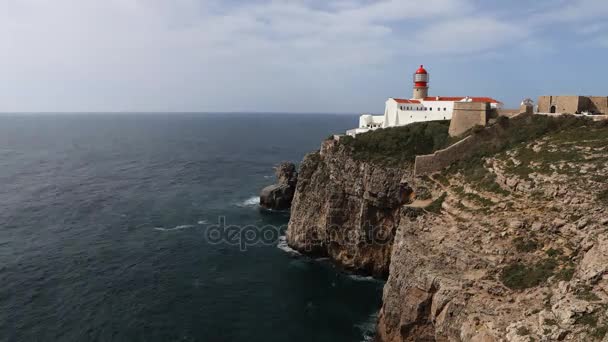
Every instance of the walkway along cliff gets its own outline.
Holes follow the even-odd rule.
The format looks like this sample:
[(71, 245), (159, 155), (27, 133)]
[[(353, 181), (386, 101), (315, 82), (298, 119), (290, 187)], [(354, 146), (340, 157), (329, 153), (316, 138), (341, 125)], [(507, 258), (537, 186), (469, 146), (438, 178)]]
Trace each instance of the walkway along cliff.
[[(377, 329), (376, 341), (607, 341), (608, 323), (608, 209), (608, 125), (570, 117), (554, 118), (526, 114), (511, 120), (501, 119), (495, 126), (470, 132), (476, 143), (445, 169), (414, 176), (415, 155), (428, 155), (453, 143), (447, 135), (447, 127), (431, 126), (389, 129), (358, 135), (356, 139), (325, 140), (320, 151), (306, 155), (301, 165), (287, 235), (289, 246), (302, 252), (330, 258), (346, 269), (387, 278)], [(391, 140), (401, 132), (407, 134), (400, 140)], [(427, 141), (425, 146), (415, 145), (420, 140)], [(403, 144), (391, 151), (393, 144)]]

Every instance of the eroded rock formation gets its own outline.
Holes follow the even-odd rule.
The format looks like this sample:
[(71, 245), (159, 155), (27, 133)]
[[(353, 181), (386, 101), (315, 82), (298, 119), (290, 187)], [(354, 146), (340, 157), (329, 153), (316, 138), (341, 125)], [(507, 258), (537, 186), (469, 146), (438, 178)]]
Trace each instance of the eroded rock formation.
[[(320, 152), (308, 155), (303, 162), (287, 234), (290, 246), (301, 251), (328, 256), (346, 268), (378, 275), (388, 274), (376, 335), (377, 342), (422, 341), (506, 341), (517, 342), (540, 341), (608, 341), (608, 127), (580, 127), (546, 135), (537, 140), (515, 146), (477, 161), (461, 164), (433, 177), (413, 178), (411, 167), (389, 168), (354, 160), (347, 149), (332, 140), (324, 142)], [(412, 203), (404, 195), (404, 181), (415, 192), (424, 188), (432, 204), (418, 200)], [(371, 231), (386, 236), (386, 240), (374, 240)]]
[(275, 210), (285, 210), (290, 208), (294, 195), (298, 179), (298, 175), (295, 164), (285, 162), (278, 165), (275, 169), (275, 173), (277, 180), (277, 184), (268, 186), (263, 189), (260, 194), (260, 206), (266, 209)]
[(292, 248), (311, 254), (330, 257), (340, 265), (347, 269), (383, 277), (387, 277), (393, 237), (400, 220), (399, 209), (406, 199), (408, 187), (403, 182), (411, 177), (411, 169), (388, 168), (354, 160), (348, 150), (333, 140), (328, 140), (323, 143), (321, 150), (306, 156), (301, 166), (298, 185), (292, 208), (292, 213), (287, 233), (287, 241)]

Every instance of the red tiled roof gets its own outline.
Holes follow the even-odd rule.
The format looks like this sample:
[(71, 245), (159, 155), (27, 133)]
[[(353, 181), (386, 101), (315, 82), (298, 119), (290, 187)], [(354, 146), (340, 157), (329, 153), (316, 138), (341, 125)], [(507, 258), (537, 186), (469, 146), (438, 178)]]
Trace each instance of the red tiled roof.
[(396, 99), (394, 98), (392, 99), (398, 103), (416, 104), (420, 104), (420, 101), (416, 100), (400, 99)]
[[(466, 98), (467, 97), (443, 97), (439, 96), (441, 97), (427, 97), (423, 100), (426, 101), (460, 101)], [(501, 103), (498, 101), (492, 98), (488, 97), (469, 97), (472, 103), (473, 102), (497, 103)]]

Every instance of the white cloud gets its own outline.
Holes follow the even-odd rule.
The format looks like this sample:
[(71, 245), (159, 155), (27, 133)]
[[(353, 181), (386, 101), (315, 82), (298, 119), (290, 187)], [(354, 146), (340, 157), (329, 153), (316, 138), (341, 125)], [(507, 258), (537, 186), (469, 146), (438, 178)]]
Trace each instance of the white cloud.
[(258, 108), (273, 101), (272, 95), (340, 89), (355, 77), (357, 69), (383, 65), (404, 54), (404, 50), (423, 56), (429, 53), (462, 54), (490, 51), (510, 44), (526, 35), (526, 26), (499, 20), (479, 12), (470, 0), (428, 0), (423, 4), (416, 0), (341, 0), (330, 3), (318, 0), (264, 0), (241, 2), (231, 1), (229, 6), (218, 0), (0, 0), (0, 72), (6, 85), (0, 90), (0, 110), (199, 110), (235, 110), (226, 104), (238, 91), (245, 102)]

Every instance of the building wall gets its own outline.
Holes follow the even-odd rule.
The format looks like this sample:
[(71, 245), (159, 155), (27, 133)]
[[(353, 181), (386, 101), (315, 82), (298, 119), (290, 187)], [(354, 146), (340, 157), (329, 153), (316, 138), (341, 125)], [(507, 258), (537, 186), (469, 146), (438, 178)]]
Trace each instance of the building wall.
[(572, 114), (585, 112), (586, 111), (592, 113), (608, 113), (608, 97), (602, 96), (541, 96), (538, 100), (538, 112), (543, 113), (552, 113), (552, 107), (555, 106), (555, 113), (568, 113)]
[(452, 116), (454, 101), (423, 101), (419, 104), (411, 103), (399, 103), (392, 99), (390, 99), (386, 102), (386, 106), (383, 127), (388, 127), (401, 126), (417, 122), (444, 120), (450, 120)]
[(472, 128), (478, 125), (485, 126), (488, 120), (489, 112), (491, 108), (488, 103), (466, 102), (455, 102), (454, 109), (451, 122), (450, 123), (449, 132), (450, 136), (457, 136), (461, 135)]
[(591, 96), (587, 98), (588, 100), (588, 111), (591, 112), (598, 114), (600, 113), (603, 114), (608, 114), (608, 96)]

